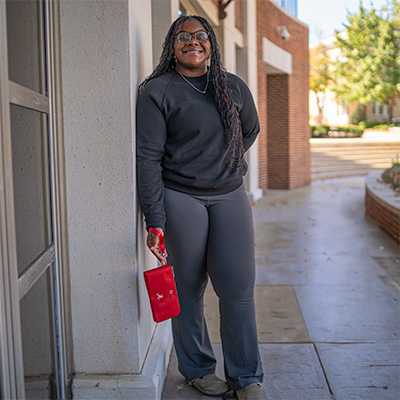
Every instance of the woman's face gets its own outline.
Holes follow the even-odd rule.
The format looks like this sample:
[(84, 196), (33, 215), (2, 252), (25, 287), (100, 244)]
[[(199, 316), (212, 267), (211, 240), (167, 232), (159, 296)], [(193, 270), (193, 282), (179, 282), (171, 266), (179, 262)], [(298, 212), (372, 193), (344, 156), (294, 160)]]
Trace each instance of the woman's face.
[[(176, 59), (176, 69), (181, 73), (188, 76), (199, 76), (204, 74), (207, 69), (207, 59), (209, 58), (211, 51), (211, 44), (209, 39), (205, 41), (197, 41), (192, 35), (190, 42), (183, 44), (179, 43), (175, 36), (174, 52)], [(184, 31), (192, 34), (199, 31), (206, 31), (202, 24), (196, 19), (191, 19), (183, 22), (176, 33)]]

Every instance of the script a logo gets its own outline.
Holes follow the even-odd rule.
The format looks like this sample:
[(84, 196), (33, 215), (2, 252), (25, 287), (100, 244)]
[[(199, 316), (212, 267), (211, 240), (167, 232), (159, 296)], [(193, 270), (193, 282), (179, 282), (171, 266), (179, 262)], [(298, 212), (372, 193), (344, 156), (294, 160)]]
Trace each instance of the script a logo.
[(157, 294), (157, 300), (159, 300), (163, 298), (163, 295), (158, 293)]

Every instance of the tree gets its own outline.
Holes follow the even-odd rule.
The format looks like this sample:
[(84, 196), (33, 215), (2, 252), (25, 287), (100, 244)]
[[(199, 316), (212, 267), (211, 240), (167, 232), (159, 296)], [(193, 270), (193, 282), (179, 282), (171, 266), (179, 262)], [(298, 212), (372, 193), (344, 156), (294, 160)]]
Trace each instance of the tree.
[(321, 43), (317, 46), (310, 49), (309, 59), (310, 61), (310, 88), (316, 95), (318, 111), (318, 122), (322, 124), (322, 119), (325, 102), (326, 91), (332, 83), (331, 61), (328, 52), (328, 47)]
[(369, 103), (377, 101), (381, 104), (386, 105), (388, 109), (389, 122), (393, 116), (393, 106), (400, 95), (400, 0), (391, 0), (379, 12), (373, 8), (366, 10), (360, 1), (359, 13), (348, 13), (348, 23), (344, 25), (345, 29), (343, 34), (336, 31), (335, 36), (340, 53), (335, 66), (335, 74), (337, 78), (337, 83), (334, 89), (342, 98), (349, 102), (357, 102), (365, 107)]

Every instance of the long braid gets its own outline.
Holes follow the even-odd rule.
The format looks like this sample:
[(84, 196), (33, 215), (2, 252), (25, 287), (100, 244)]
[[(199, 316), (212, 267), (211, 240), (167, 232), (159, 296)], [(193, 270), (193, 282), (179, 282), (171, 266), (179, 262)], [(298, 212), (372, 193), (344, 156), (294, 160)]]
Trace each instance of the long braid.
[(230, 165), (232, 169), (237, 170), (243, 165), (244, 152), (242, 129), (238, 111), (234, 104), (232, 91), (227, 82), (227, 72), (222, 66), (219, 48), (213, 28), (206, 19), (198, 16), (183, 16), (174, 21), (167, 34), (163, 45), (163, 49), (159, 63), (151, 75), (146, 78), (139, 86), (139, 94), (150, 80), (175, 68), (174, 49), (174, 44), (175, 36), (182, 23), (189, 19), (197, 19), (209, 34), (209, 39), (211, 44), (210, 67), (210, 77), (215, 89), (215, 99), (222, 123), (224, 127), (225, 140), (228, 154), (230, 155)]

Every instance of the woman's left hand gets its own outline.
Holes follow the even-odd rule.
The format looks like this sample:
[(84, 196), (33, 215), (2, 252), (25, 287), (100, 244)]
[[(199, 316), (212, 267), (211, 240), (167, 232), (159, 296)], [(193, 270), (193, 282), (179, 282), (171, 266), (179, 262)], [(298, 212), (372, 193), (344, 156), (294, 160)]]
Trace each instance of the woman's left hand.
[[(160, 248), (160, 239), (156, 234), (152, 233), (148, 233), (147, 238), (147, 245), (152, 253), (156, 256), (159, 261), (164, 265), (167, 263), (167, 259), (168, 255), (166, 251), (163, 253)], [(157, 229), (164, 237), (164, 231), (160, 228), (154, 228)]]

